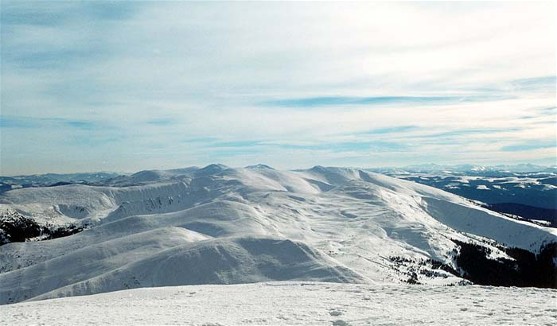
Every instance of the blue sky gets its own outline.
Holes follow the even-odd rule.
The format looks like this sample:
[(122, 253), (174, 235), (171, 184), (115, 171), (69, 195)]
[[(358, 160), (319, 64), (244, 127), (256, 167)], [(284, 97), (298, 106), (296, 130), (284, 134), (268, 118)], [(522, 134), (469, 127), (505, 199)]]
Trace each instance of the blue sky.
[(261, 163), (284, 169), (323, 165), (373, 167), (431, 163), (446, 164), (477, 163), (481, 164), (520, 163), (556, 164), (556, 8), (553, 2), (430, 2), (304, 3), (96, 1), (1, 1), (1, 50), (0, 175), (55, 172), (102, 171), (130, 172), (148, 168), (170, 168), (217, 163), (239, 166)]

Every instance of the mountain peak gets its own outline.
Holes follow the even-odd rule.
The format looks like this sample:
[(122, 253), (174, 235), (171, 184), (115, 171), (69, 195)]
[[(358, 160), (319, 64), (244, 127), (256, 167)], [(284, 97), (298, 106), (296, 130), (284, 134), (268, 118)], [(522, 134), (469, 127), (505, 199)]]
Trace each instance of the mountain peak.
[(265, 164), (257, 164), (255, 165), (250, 165), (245, 167), (248, 169), (262, 169), (273, 170), (275, 169)]

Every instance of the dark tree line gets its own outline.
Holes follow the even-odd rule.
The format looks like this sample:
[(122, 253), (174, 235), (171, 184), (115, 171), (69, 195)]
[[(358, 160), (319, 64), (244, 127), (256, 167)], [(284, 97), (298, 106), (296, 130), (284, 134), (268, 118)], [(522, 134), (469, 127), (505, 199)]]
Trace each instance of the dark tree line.
[(460, 251), (455, 258), (456, 264), (463, 272), (461, 276), (471, 281), (476, 284), (485, 285), (530, 287), (557, 288), (557, 267), (554, 263), (554, 260), (557, 256), (557, 243), (550, 243), (543, 246), (538, 254), (519, 248), (504, 248), (505, 253), (515, 260), (512, 260), (503, 258), (493, 259), (488, 258), (491, 252), (489, 248), (476, 244), (467, 243), (453, 239), (452, 241), (460, 246)]
[(0, 216), (0, 245), (12, 242), (24, 242), (37, 237), (40, 240), (48, 240), (68, 236), (83, 231), (83, 227), (72, 224), (64, 226), (41, 225), (34, 220), (26, 217), (16, 212), (7, 211), (9, 212), (3, 212)]

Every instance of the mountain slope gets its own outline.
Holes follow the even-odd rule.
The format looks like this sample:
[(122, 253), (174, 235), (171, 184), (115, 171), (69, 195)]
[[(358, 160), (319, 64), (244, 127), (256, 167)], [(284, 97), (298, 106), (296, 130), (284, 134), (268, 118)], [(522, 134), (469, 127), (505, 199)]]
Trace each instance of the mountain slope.
[(556, 230), (514, 220), (480, 207), (462, 198), (434, 188), (377, 174), (354, 169), (316, 167), (299, 171), (279, 171), (261, 165), (233, 170), (219, 164), (206, 167), (163, 171), (147, 171), (106, 181), (104, 186), (68, 185), (49, 188), (32, 188), (13, 190), (0, 195), (0, 210), (13, 210), (44, 223), (71, 223), (88, 225), (84, 232), (53, 240), (5, 244), (0, 251), (0, 303), (104, 292), (136, 287), (215, 283), (220, 284), (256, 282), (274, 280), (303, 280), (360, 283), (387, 283), (416, 282), (436, 284), (453, 284), (462, 282), (455, 259), (464, 242), (486, 247), (490, 257), (514, 261), (503, 246), (538, 252), (543, 246), (557, 241)]

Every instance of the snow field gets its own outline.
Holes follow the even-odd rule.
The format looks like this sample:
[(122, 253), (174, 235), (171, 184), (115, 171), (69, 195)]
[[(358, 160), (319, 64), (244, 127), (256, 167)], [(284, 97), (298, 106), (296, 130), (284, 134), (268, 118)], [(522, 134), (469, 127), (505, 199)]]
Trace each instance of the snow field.
[(453, 325), (557, 325), (557, 291), (548, 289), (465, 286), (450, 287), (446, 286), (375, 285), (299, 282), (273, 282), (265, 283), (233, 285), (203, 285), (137, 289), (101, 294), (22, 303), (0, 306), (1, 323), (7, 325), (109, 325), (331, 325), (418, 325), (422, 324)]

